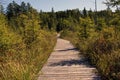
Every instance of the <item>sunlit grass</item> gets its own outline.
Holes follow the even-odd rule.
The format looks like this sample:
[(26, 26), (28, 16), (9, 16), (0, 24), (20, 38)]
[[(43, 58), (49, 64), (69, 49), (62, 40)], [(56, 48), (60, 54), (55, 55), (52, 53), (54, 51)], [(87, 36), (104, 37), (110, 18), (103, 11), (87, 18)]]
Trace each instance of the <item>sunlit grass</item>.
[(56, 34), (54, 32), (50, 32), (42, 31), (43, 30), (39, 31), (38, 38), (33, 42), (29, 45), (29, 49), (27, 46), (26, 48), (26, 43), (25, 45), (23, 41), (21, 44), (14, 45), (10, 48), (4, 52), (5, 54), (1, 56), (0, 57), (0, 80), (37, 80), (38, 74), (41, 69), (42, 68), (44, 64), (47, 60), (54, 47), (56, 40)]

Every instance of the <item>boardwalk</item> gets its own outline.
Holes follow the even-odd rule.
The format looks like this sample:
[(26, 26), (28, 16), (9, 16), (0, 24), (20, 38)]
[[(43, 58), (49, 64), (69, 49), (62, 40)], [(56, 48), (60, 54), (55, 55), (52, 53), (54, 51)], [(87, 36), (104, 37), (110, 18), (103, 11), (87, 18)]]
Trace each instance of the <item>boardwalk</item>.
[(84, 59), (80, 54), (79, 56), (79, 52), (72, 46), (74, 45), (71, 45), (69, 41), (61, 39), (58, 38), (57, 43), (54, 50), (49, 58), (47, 62), (43, 67), (40, 73), (40, 75), (38, 79), (39, 80), (100, 80), (98, 76), (95, 73), (96, 69), (92, 67), (88, 64), (88, 61)]

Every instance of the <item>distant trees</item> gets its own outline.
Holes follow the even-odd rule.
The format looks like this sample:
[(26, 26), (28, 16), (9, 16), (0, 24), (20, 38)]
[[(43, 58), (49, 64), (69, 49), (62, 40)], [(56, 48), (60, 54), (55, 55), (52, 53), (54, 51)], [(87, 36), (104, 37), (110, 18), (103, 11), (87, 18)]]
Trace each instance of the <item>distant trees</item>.
[(27, 4), (23, 2), (22, 1), (21, 5), (19, 5), (14, 1), (8, 5), (7, 9), (7, 13), (6, 13), (9, 20), (11, 17), (16, 17), (20, 15), (21, 14), (27, 14), (27, 13), (32, 11), (33, 10), (34, 10), (28, 2)]
[(7, 16), (9, 20), (11, 17), (15, 17), (19, 14), (20, 10), (20, 6), (14, 1), (8, 5), (7, 10)]
[[(23, 18), (23, 21), (19, 22), (21, 21), (17, 20), (18, 19), (22, 16), (23, 16), (23, 14), (25, 19), (26, 16), (26, 20), (31, 20), (32, 21), (34, 19), (39, 20), (39, 14), (35, 9), (34, 10), (28, 2), (27, 4), (23, 2), (22, 1), (21, 5), (19, 5), (15, 2), (14, 1), (8, 5), (7, 10), (7, 14), (6, 12), (7, 16), (7, 17), (9, 21), (8, 21), (11, 26), (12, 24), (13, 28), (15, 24), (15, 27), (24, 26), (24, 24), (23, 26), (24, 20)], [(39, 23), (38, 21), (37, 25)]]
[(83, 17), (87, 17), (88, 16), (87, 13), (88, 15), (86, 8), (84, 8), (83, 11)]
[(4, 10), (4, 6), (3, 8), (4, 2), (4, 0), (0, 0), (0, 14), (4, 14), (5, 13)]
[(2, 13), (3, 15), (4, 11), (3, 4), (2, 6), (0, 3), (0, 13)]
[(72, 24), (71, 25), (75, 24), (73, 23), (79, 23), (79, 17), (83, 16), (82, 15), (78, 9), (69, 10), (63, 11), (54, 12), (54, 9), (52, 8), (51, 12), (45, 13), (47, 12), (42, 12), (41, 10), (40, 15), (40, 17), (42, 21), (41, 24), (41, 26), (44, 30), (44, 28), (48, 28), (50, 30), (55, 30), (60, 31), (64, 29), (66, 27), (64, 26), (69, 26), (67, 22), (67, 25), (65, 22), (67, 21)]

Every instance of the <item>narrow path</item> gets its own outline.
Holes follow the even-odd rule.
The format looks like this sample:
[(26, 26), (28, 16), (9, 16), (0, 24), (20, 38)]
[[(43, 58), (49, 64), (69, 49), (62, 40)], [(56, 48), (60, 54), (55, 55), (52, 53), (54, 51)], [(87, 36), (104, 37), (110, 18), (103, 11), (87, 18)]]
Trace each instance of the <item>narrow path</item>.
[(43, 67), (42, 69), (39, 77), (38, 80), (100, 80), (99, 76), (96, 75), (98, 74), (95, 74), (95, 70), (96, 70), (95, 68), (90, 66), (87, 60), (86, 60), (81, 56), (79, 55), (79, 51), (76, 50), (73, 46), (74, 45), (71, 45), (69, 41), (58, 38), (57, 43), (55, 47), (54, 52), (53, 51), (47, 62)]

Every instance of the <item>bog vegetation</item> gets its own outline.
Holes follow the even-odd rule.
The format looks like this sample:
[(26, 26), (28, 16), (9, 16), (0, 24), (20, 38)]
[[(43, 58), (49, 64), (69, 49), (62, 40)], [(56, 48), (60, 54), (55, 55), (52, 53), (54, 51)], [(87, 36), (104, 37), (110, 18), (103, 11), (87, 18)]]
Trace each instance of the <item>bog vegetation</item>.
[[(118, 0), (106, 0), (105, 4), (109, 7), (105, 10), (95, 12), (95, 11), (90, 10), (86, 10), (85, 8), (81, 11), (78, 9), (54, 12), (54, 9), (52, 8), (51, 12), (42, 12), (44, 11), (37, 12), (28, 2), (27, 4), (23, 2), (19, 5), (15, 2), (14, 1), (8, 5), (7, 10), (5, 13), (1, 4), (0, 15), (0, 80), (32, 80), (37, 79), (37, 76), (39, 71), (49, 56), (53, 48), (56, 41), (56, 36), (55, 32), (60, 32), (62, 38), (70, 40), (81, 52), (84, 56), (89, 59), (90, 63), (95, 66), (98, 70), (98, 71), (101, 76), (102, 80), (120, 80), (120, 12), (119, 7), (120, 1)], [(111, 7), (111, 6), (117, 8), (115, 12), (112, 12)]]
[(55, 31), (51, 31), (46, 29), (45, 30), (41, 29), (41, 27), (40, 23), (42, 23), (39, 13), (33, 8), (32, 8), (30, 4), (26, 4), (23, 2), (19, 5), (13, 1), (13, 2), (9, 4), (7, 8), (7, 12), (5, 13), (1, 10), (3, 10), (1, 6), (0, 19), (0, 80), (36, 80), (37, 78), (38, 73), (43, 65), (46, 61), (50, 54), (53, 49), (54, 45), (56, 41), (56, 35)]

